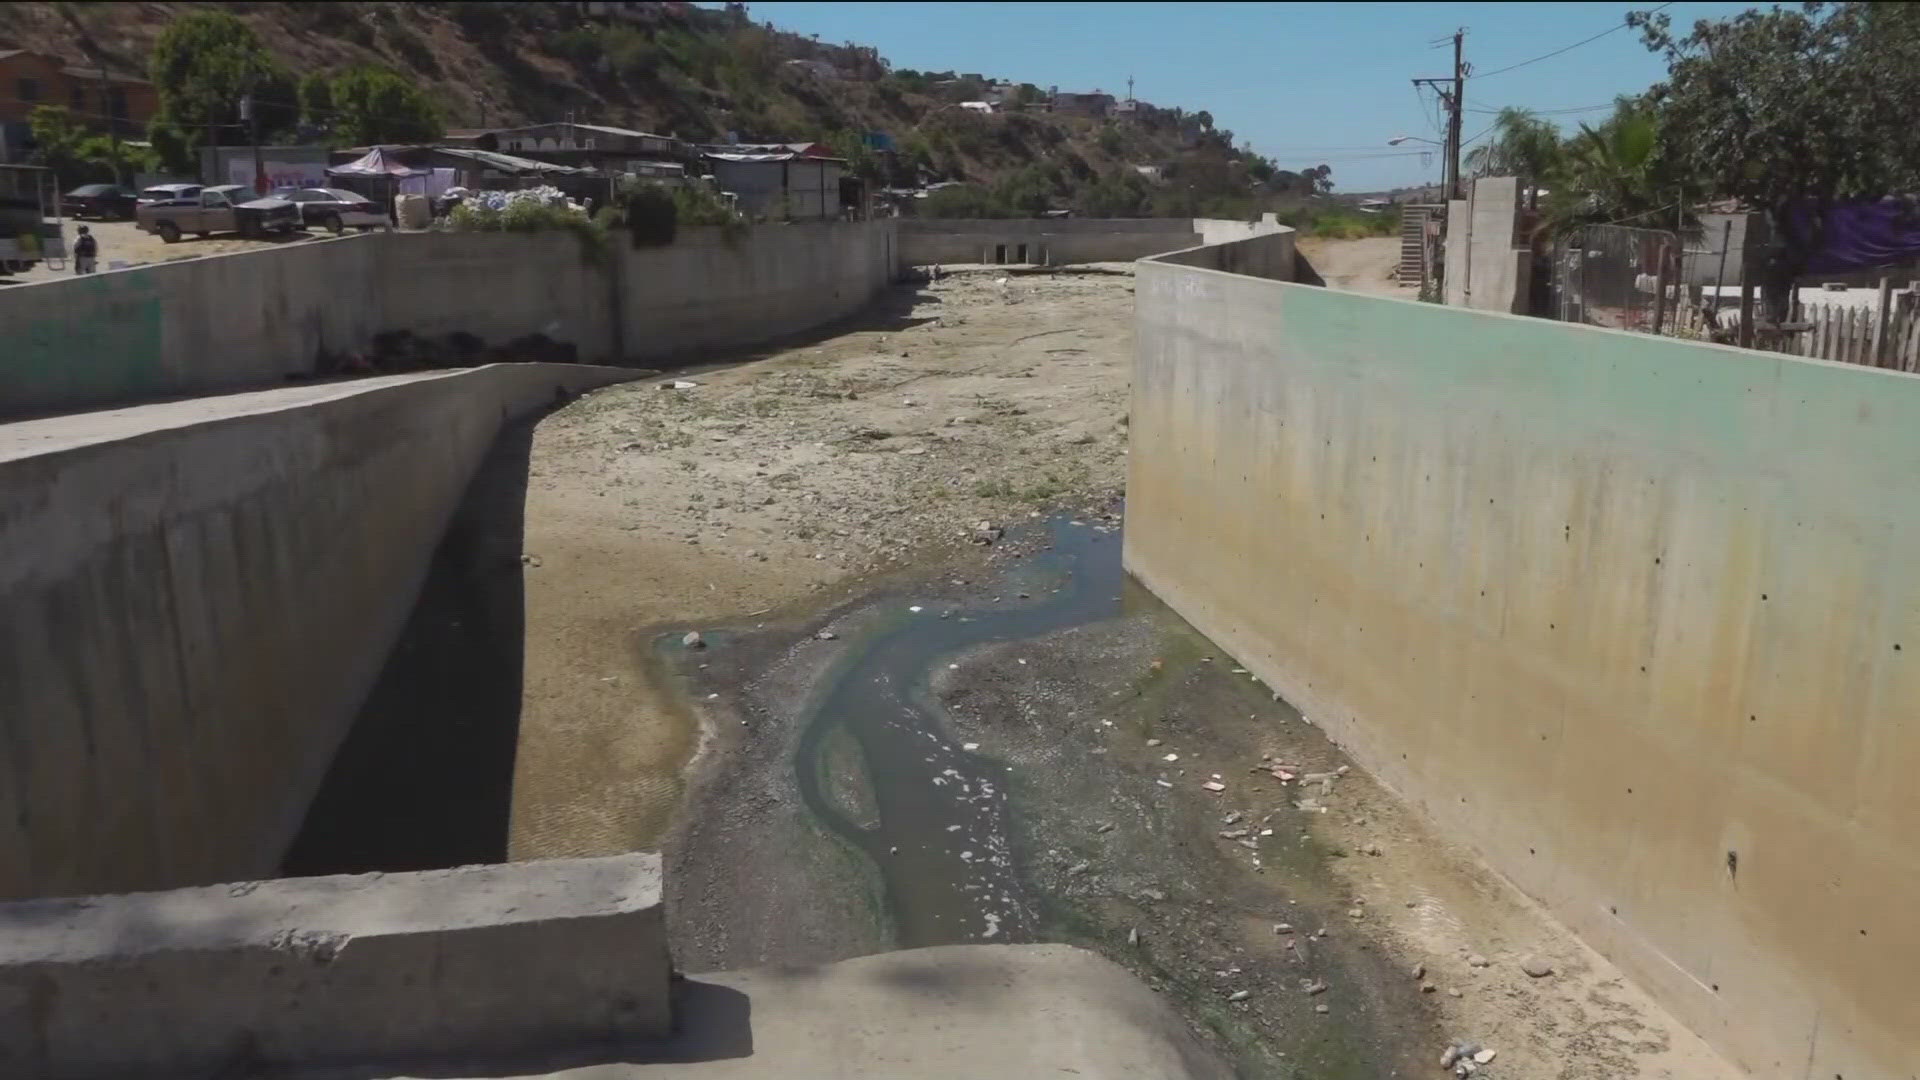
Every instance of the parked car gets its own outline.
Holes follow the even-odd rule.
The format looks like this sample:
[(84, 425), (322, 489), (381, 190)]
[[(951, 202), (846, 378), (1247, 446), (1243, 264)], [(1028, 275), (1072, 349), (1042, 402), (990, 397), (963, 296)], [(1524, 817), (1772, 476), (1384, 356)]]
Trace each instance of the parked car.
[(285, 189), (274, 194), (298, 205), (305, 227), (322, 227), (337, 235), (347, 228), (366, 230), (390, 225), (389, 219), (372, 201), (356, 193), (342, 189), (318, 188)]
[(204, 236), (216, 232), (237, 232), (245, 236), (262, 236), (274, 232), (292, 232), (302, 227), (300, 210), (296, 204), (281, 198), (250, 198), (251, 190), (239, 184), (203, 188), (195, 198), (181, 198), (141, 205), (135, 213), (138, 229), (156, 234), (166, 243), (176, 243), (185, 232)]
[(63, 206), (74, 218), (93, 217), (103, 220), (129, 219), (133, 217), (137, 204), (137, 196), (129, 190), (116, 184), (96, 183), (77, 187), (63, 196)]
[(137, 197), (137, 205), (172, 201), (179, 199), (197, 198), (202, 189), (201, 185), (188, 183), (167, 183), (151, 186), (140, 191)]

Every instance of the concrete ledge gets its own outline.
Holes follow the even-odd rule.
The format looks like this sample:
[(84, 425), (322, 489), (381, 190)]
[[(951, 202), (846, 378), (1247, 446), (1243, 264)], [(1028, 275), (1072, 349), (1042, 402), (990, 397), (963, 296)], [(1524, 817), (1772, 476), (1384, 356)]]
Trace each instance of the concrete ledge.
[(420, 873), (287, 879), (115, 896), (0, 903), (0, 1076), (60, 1080), (133, 1076), (228, 1075), (223, 1070), (360, 1062), (378, 1058), (505, 1053), (582, 1042), (661, 1037), (672, 1026), (659, 855), (635, 855), (470, 867)]

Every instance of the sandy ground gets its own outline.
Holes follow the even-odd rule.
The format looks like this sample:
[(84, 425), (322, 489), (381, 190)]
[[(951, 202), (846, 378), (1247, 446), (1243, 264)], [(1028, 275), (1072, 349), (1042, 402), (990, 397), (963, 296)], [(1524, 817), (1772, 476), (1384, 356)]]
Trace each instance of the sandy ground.
[[(515, 859), (667, 846), (674, 863), (674, 949), (688, 970), (833, 959), (889, 947), (886, 908), (870, 863), (812, 822), (792, 795), (792, 749), (799, 719), (879, 595), (984, 581), (1010, 545), (971, 545), (977, 522), (1003, 526), (1108, 500), (1123, 486), (1132, 316), (1130, 272), (1121, 266), (1092, 273), (971, 270), (901, 290), (857, 323), (718, 366), (595, 392), (548, 417), (532, 435), (524, 531), (525, 663), (509, 849)], [(1264, 753), (1319, 772), (1349, 763), (1309, 725), (1231, 672), (1231, 661), (1163, 610), (970, 656), (939, 689), (955, 727), (1021, 772), (1017, 808), (1029, 830), (1021, 870), (1049, 913), (1044, 936), (1098, 947), (1173, 996), (1200, 1031), (1258, 1075), (1373, 1076), (1435, 1067), (1446, 1038), (1472, 1038), (1500, 1051), (1483, 1077), (1730, 1077), (1736, 1074), (1563, 929), (1355, 768), (1331, 787), (1325, 814), (1294, 809), (1297, 790), (1245, 779)], [(1343, 245), (1309, 241), (1309, 256), (1333, 285), (1391, 294), (1392, 239)], [(1231, 812), (1276, 823), (1272, 849), (1255, 851), (1220, 835)], [(1094, 728), (1083, 706), (1139, 685), (1150, 682), (1114, 729)], [(1206, 771), (1232, 781), (1225, 797), (1197, 790)], [(1519, 969), (1523, 955), (1545, 960), (1555, 974), (1535, 979)], [(687, 766), (704, 744), (687, 804), (677, 818)], [(1177, 746), (1185, 772), (1169, 776), (1159, 756)], [(697, 629), (710, 647), (686, 653), (680, 636)], [(1328, 982), (1326, 996), (1303, 994), (1302, 978)], [(841, 632), (834, 643), (813, 636), (829, 619)], [(1222, 979), (1254, 993), (1230, 1002)], [(1095, 819), (1127, 823), (1099, 834)]]
[(1400, 239), (1396, 237), (1376, 237), (1353, 240), (1330, 240), (1306, 236), (1297, 242), (1298, 248), (1331, 287), (1349, 291), (1417, 299), (1417, 287), (1401, 287), (1393, 278), (1400, 256)]
[[(247, 240), (229, 233), (202, 238), (189, 235), (170, 245), (153, 235), (139, 230), (133, 222), (67, 220), (63, 232), (70, 251), (75, 238), (77, 225), (85, 224), (99, 243), (99, 268), (106, 271), (118, 262), (133, 266), (259, 249), (289, 243), (299, 243), (330, 237), (323, 230), (297, 231), (289, 235)], [(0, 286), (58, 279), (75, 274), (69, 258), (57, 269), (43, 262), (25, 273), (0, 275)]]

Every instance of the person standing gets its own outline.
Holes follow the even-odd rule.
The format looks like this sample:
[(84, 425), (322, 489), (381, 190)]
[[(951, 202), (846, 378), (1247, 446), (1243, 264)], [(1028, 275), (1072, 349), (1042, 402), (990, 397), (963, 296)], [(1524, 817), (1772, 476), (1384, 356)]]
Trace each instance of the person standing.
[(78, 227), (78, 235), (73, 249), (75, 274), (90, 274), (96, 272), (97, 262), (97, 241), (85, 224)]

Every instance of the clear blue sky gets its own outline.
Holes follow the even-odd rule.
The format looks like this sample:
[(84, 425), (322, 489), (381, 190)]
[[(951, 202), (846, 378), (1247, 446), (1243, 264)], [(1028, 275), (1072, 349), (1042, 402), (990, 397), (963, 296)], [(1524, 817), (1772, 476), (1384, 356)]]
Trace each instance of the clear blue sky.
[[(1210, 112), (1217, 123), (1285, 168), (1330, 163), (1338, 191), (1364, 191), (1439, 180), (1439, 157), (1420, 154), (1420, 144), (1384, 145), (1397, 134), (1439, 139), (1434, 98), (1417, 99), (1410, 77), (1450, 75), (1451, 50), (1428, 45), (1464, 26), (1467, 60), (1486, 73), (1547, 53), (1620, 24), (1626, 11), (1654, 7), (1649, 3), (1233, 3), (750, 3), (751, 18), (828, 41), (873, 45), (898, 68), (963, 71), (1073, 90), (1101, 89), (1122, 96), (1130, 74), (1141, 101)], [(1632, 30), (1622, 29), (1551, 59), (1468, 83), (1469, 110), (1517, 104), (1543, 111), (1606, 104), (1618, 93), (1641, 91), (1665, 71)], [(1737, 13), (1752, 4), (1676, 2), (1664, 8), (1678, 26)], [(1470, 138), (1493, 120), (1490, 112), (1467, 112), (1464, 134)], [(1567, 125), (1606, 115), (1600, 110), (1556, 116)]]

